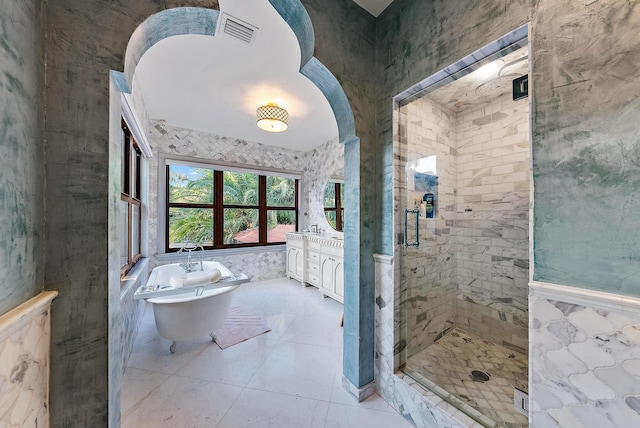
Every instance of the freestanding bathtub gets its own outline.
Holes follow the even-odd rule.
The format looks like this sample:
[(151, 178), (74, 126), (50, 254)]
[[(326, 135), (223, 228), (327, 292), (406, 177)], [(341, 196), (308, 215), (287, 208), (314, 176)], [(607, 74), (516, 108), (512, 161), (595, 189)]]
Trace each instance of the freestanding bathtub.
[[(181, 340), (189, 340), (209, 334), (213, 340), (212, 332), (223, 325), (227, 317), (233, 291), (242, 283), (249, 280), (245, 275), (235, 276), (224, 266), (217, 262), (209, 261), (204, 261), (202, 267), (204, 271), (219, 269), (222, 275), (220, 281), (210, 284), (201, 285), (194, 287), (175, 288), (170, 286), (170, 278), (175, 275), (184, 275), (184, 269), (178, 264), (171, 264), (159, 266), (153, 269), (146, 284), (137, 294), (136, 298), (145, 298), (148, 302), (153, 304), (155, 323), (159, 334), (164, 338), (172, 341), (170, 348), (171, 353), (175, 353), (176, 341)], [(199, 271), (200, 267), (198, 263), (195, 269)]]

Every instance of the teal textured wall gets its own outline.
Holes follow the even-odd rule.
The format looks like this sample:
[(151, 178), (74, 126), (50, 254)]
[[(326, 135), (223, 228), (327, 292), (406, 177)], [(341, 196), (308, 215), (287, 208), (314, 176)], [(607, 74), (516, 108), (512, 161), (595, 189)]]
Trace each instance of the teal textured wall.
[[(345, 103), (331, 104), (338, 119), (341, 141), (345, 142), (346, 223), (345, 234), (345, 290), (344, 375), (353, 386), (360, 388), (373, 381), (374, 327), (374, 297), (375, 291), (373, 254), (379, 234), (377, 224), (379, 201), (375, 178), (378, 174), (376, 161), (375, 116), (375, 104), (377, 92), (375, 74), (375, 19), (353, 2), (337, 1), (301, 0), (311, 18), (315, 33), (315, 56), (343, 88), (353, 114), (352, 119), (335, 108)], [(355, 123), (355, 137), (349, 133), (351, 123)], [(359, 236), (359, 241), (349, 240), (349, 236)]]
[[(391, 184), (389, 149), (391, 142), (391, 107), (385, 100), (526, 22), (531, 20), (532, 70), (531, 82), (534, 186), (535, 190), (534, 233), (534, 279), (549, 282), (636, 296), (640, 294), (640, 272), (637, 267), (640, 254), (640, 209), (638, 144), (640, 135), (637, 117), (640, 89), (640, 39), (632, 36), (640, 29), (640, 3), (636, 1), (555, 2), (551, 0), (463, 2), (396, 0), (380, 17), (377, 24), (379, 69), (382, 86), (378, 117), (380, 140), (381, 185), (386, 188)], [(382, 224), (384, 229), (390, 229), (393, 203), (385, 198)], [(381, 251), (392, 255), (394, 242), (392, 236), (384, 235)]]
[(45, 19), (48, 36), (44, 45), (47, 57), (46, 118), (46, 224), (45, 283), (47, 288), (59, 291), (52, 313), (52, 350), (50, 403), (52, 427), (102, 427), (119, 425), (120, 410), (116, 401), (109, 402), (110, 390), (118, 391), (120, 387), (117, 366), (109, 367), (109, 354), (111, 342), (116, 365), (120, 360), (120, 330), (109, 322), (120, 323), (116, 297), (120, 287), (109, 281), (110, 250), (114, 247), (113, 225), (109, 226), (110, 187), (116, 184), (109, 181), (110, 163), (109, 154), (110, 70), (123, 71), (126, 47), (135, 29), (148, 17), (167, 8), (186, 6), (203, 7), (213, 6), (212, 1), (200, 0), (185, 1), (143, 0), (132, 2), (114, 2), (103, 0), (58, 0), (46, 2)]
[[(379, 106), (380, 158), (384, 173), (380, 176), (384, 187), (393, 183), (389, 149), (392, 139), (391, 109), (385, 100), (525, 22), (530, 21), (531, 62), (532, 140), (535, 198), (533, 239), (535, 280), (635, 296), (639, 295), (638, 258), (640, 195), (638, 191), (638, 153), (640, 130), (638, 114), (640, 40), (636, 37), (640, 20), (640, 2), (604, 1), (570, 2), (538, 1), (429, 2), (396, 0), (378, 21), (378, 52), (383, 89)], [(567, 370), (558, 352), (544, 353), (545, 337), (539, 335), (529, 339), (533, 347), (531, 367), (546, 369), (545, 385), (561, 385), (567, 382)], [(394, 200), (386, 197), (382, 229), (391, 228)], [(582, 398), (580, 414), (596, 415), (608, 407), (599, 400), (596, 404), (600, 411), (590, 411)], [(539, 387), (532, 392), (532, 399), (550, 402), (547, 391)], [(395, 241), (391, 235), (383, 238), (385, 252), (393, 254)], [(611, 379), (612, 390), (617, 390), (624, 381)], [(547, 426), (543, 415), (541, 423), (534, 417), (534, 426)], [(537, 320), (530, 328), (530, 335), (534, 333)], [(584, 393), (574, 389), (573, 397)]]
[(43, 160), (44, 53), (43, 46), (44, 34), (42, 2), (38, 0), (6, 0), (0, 8), (0, 220), (0, 305), (0, 314), (7, 312), (43, 290), (44, 266), (43, 262), (44, 248), (44, 208), (43, 197), (44, 191)]
[(464, 0), (455, 2), (440, 0), (431, 1), (395, 0), (378, 18), (376, 30), (377, 53), (380, 90), (377, 105), (377, 130), (379, 134), (378, 161), (381, 171), (379, 186), (390, 191), (381, 193), (381, 232), (379, 252), (392, 255), (397, 240), (393, 233), (393, 218), (394, 202), (391, 190), (393, 186), (392, 155), (392, 97), (520, 26), (528, 20), (529, 13), (528, 2), (524, 0), (511, 1), (493, 0), (478, 2)]
[(533, 20), (533, 87), (534, 94), (533, 157), (535, 193), (534, 232), (535, 280), (576, 286), (640, 297), (640, 38), (633, 36), (640, 33), (640, 2), (600, 1), (587, 5), (572, 2), (563, 4), (546, 1), (540, 3)]

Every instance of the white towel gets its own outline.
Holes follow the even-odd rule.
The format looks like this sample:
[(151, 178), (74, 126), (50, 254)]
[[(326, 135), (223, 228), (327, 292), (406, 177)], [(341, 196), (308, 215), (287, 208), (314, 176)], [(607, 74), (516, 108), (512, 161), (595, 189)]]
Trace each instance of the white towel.
[(197, 271), (188, 273), (181, 275), (172, 275), (170, 278), (170, 285), (175, 288), (189, 287), (193, 287), (218, 282), (221, 277), (221, 273), (219, 269), (213, 269), (205, 271)]

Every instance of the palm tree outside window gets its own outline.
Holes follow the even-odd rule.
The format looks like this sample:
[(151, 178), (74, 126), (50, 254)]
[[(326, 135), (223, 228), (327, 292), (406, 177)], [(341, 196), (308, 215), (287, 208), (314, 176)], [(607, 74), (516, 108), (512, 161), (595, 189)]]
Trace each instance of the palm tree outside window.
[(167, 164), (167, 171), (166, 252), (175, 251), (181, 247), (184, 241), (191, 241), (207, 249), (281, 244), (287, 241), (284, 233), (297, 230), (298, 216), (298, 192), (299, 178), (238, 169), (229, 170), (213, 167), (192, 166), (180, 164)]

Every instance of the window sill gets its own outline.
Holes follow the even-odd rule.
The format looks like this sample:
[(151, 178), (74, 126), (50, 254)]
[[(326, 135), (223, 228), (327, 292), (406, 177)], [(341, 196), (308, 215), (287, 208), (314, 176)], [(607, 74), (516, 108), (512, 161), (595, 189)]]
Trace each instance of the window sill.
[(149, 258), (147, 257), (143, 257), (135, 264), (131, 270), (120, 279), (121, 295), (125, 294), (131, 290), (135, 291), (135, 289), (139, 286), (138, 281), (140, 277), (144, 277), (148, 274)]

